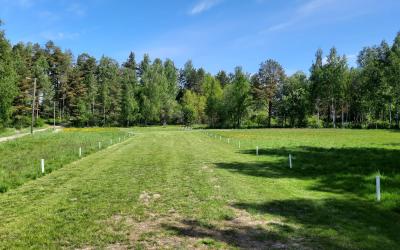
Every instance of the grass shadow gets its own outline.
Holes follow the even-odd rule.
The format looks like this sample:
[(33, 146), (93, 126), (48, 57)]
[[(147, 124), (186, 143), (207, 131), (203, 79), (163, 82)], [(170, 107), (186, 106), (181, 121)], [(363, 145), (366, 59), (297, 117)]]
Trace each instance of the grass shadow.
[(281, 217), (284, 223), (289, 223), (300, 224), (302, 228), (295, 230), (294, 235), (312, 240), (318, 247), (340, 249), (352, 249), (356, 247), (364, 249), (393, 249), (397, 248), (400, 241), (400, 217), (398, 214), (389, 212), (382, 208), (368, 202), (347, 200), (331, 199), (320, 200), (300, 199), (293, 199), (291, 200), (279, 200), (262, 203), (236, 203), (234, 206), (252, 213), (265, 214), (272, 214)]
[[(269, 156), (274, 160), (258, 161), (245, 163), (239, 162), (232, 162), (216, 163), (216, 166), (237, 173), (253, 176), (271, 178), (281, 178), (310, 179), (315, 180), (310, 189), (312, 190), (339, 193), (347, 193), (354, 194), (360, 197), (373, 197), (375, 190), (375, 176), (379, 172), (381, 176), (382, 193), (388, 197), (386, 204), (392, 209), (400, 213), (400, 150), (372, 148), (330, 148), (332, 149), (313, 147), (298, 147), (296, 148), (260, 149), (258, 157)], [(289, 168), (288, 156), (290, 152), (293, 157), (293, 168)], [(254, 150), (244, 150), (240, 153), (249, 154), (255, 154)]]

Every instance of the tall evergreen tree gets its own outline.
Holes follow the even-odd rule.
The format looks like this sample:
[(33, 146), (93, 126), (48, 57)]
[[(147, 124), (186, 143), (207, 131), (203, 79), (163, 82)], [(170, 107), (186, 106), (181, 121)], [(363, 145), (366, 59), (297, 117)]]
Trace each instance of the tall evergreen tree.
[[(14, 98), (18, 95), (17, 82), (17, 77), (12, 56), (12, 49), (10, 44), (8, 40), (6, 39), (4, 31), (0, 30), (0, 127), (8, 124), (10, 116), (12, 112), (12, 105)], [(1, 21), (0, 24), (1, 27)]]
[(121, 117), (120, 119), (122, 124), (128, 127), (133, 124), (137, 120), (139, 115), (138, 113), (139, 109), (137, 101), (136, 102), (135, 92), (138, 86), (138, 82), (136, 70), (137, 70), (137, 66), (134, 53), (132, 52), (129, 56), (128, 60), (123, 64), (122, 73), (122, 92), (121, 99), (122, 97), (121, 104)]
[(286, 76), (283, 68), (277, 61), (270, 59), (261, 64), (258, 73), (258, 80), (260, 87), (264, 93), (264, 95), (268, 102), (268, 126), (271, 127), (271, 122), (273, 114), (273, 105), (276, 100), (276, 95), (278, 91), (284, 81)]

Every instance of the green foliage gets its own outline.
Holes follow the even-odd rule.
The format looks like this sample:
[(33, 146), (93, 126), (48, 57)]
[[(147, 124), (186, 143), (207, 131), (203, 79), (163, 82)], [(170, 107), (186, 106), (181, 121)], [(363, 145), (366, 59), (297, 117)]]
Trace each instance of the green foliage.
[[(35, 117), (50, 121), (55, 117), (60, 124), (76, 126), (120, 126), (195, 123), (208, 124), (209, 127), (239, 127), (243, 125), (253, 127), (306, 127), (309, 119), (316, 119), (314, 126), (359, 128), (364, 127), (379, 127), (400, 128), (400, 32), (391, 44), (384, 42), (376, 46), (366, 47), (358, 54), (358, 68), (349, 68), (346, 57), (342, 55), (333, 47), (325, 58), (321, 49), (317, 50), (315, 59), (310, 69), (310, 77), (300, 72), (287, 77), (283, 66), (273, 59), (261, 63), (259, 70), (255, 74), (238, 77), (236, 70), (232, 73), (221, 70), (214, 77), (202, 68), (196, 68), (190, 59), (185, 63), (182, 69), (177, 69), (173, 61), (169, 59), (163, 60), (156, 58), (153, 62), (147, 53), (140, 62), (136, 62), (135, 54), (131, 51), (126, 62), (121, 65), (111, 58), (104, 56), (98, 61), (87, 53), (80, 54), (74, 62), (72, 52), (63, 50), (50, 41), (43, 47), (37, 44), (29, 44), (18, 43), (12, 47), (1, 31), (0, 43), (0, 126), (25, 127), (32, 112), (33, 80), (37, 81), (34, 109)], [(184, 97), (187, 91), (191, 92), (195, 97)]]
[(14, 63), (12, 58), (12, 54), (11, 47), (10, 43), (6, 40), (4, 32), (0, 29), (0, 127), (6, 126), (8, 124), (10, 116), (11, 115), (13, 106), (12, 105), (14, 99), (18, 94), (18, 90), (16, 85), (16, 81), (17, 75), (16, 75)]
[(204, 115), (205, 101), (204, 97), (201, 96), (189, 90), (186, 90), (182, 99), (182, 107), (183, 121), (185, 125), (190, 126), (194, 124), (195, 123), (200, 123), (203, 116)]
[(280, 117), (285, 127), (286, 124), (286, 119), (288, 120), (290, 127), (304, 127), (306, 124), (307, 112), (309, 105), (309, 85), (307, 77), (304, 73), (299, 72), (286, 79), (282, 86), (281, 95), (278, 101), (278, 106)]
[(240, 67), (235, 68), (235, 73), (232, 80), (232, 83), (227, 86), (224, 90), (223, 104), (224, 114), (226, 121), (225, 126), (232, 126), (238, 128), (240, 127), (243, 120), (248, 113), (248, 109), (250, 105), (250, 85), (248, 76), (244, 73)]
[(206, 114), (208, 118), (208, 122), (209, 126), (214, 127), (220, 122), (221, 109), (222, 109), (221, 105), (223, 96), (223, 91), (222, 89), (219, 81), (211, 75), (207, 74), (204, 79), (202, 87), (206, 100), (205, 114)]

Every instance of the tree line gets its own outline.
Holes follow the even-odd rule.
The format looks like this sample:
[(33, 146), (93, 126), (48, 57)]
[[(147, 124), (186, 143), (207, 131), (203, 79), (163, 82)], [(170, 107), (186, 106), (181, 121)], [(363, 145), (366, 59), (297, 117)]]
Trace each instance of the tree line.
[[(304, 127), (399, 128), (400, 80), (400, 32), (391, 45), (384, 41), (378, 45), (363, 48), (358, 56), (357, 67), (349, 67), (346, 57), (333, 48), (324, 57), (323, 50), (318, 49), (308, 75), (302, 72), (287, 76), (283, 68), (277, 61), (270, 59), (260, 64), (258, 72), (251, 74), (245, 73), (241, 67), (236, 67), (231, 74), (221, 70), (215, 75), (208, 73), (202, 68), (196, 69), (190, 60), (179, 70), (170, 58), (163, 61), (158, 58), (152, 60), (146, 53), (141, 61), (137, 62), (133, 51), (121, 65), (112, 58), (104, 56), (98, 60), (86, 53), (80, 54), (75, 60), (70, 50), (63, 50), (50, 41), (43, 45), (28, 43), (20, 43), (13, 45), (6, 39), (5, 32), (0, 31), (0, 127), (12, 126), (17, 127), (29, 126), (33, 107), (36, 126), (55, 119), (57, 123), (73, 126), (122, 126), (164, 124), (207, 124), (212, 127)], [(33, 98), (33, 81), (36, 81), (36, 99)]]

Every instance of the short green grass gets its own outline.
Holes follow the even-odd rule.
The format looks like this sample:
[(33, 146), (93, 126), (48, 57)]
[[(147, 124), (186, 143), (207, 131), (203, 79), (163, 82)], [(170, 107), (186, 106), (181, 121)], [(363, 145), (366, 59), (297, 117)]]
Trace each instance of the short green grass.
[(45, 173), (48, 174), (66, 164), (79, 159), (79, 147), (81, 147), (83, 156), (99, 150), (98, 142), (102, 143), (101, 147), (104, 148), (111, 144), (111, 139), (114, 139), (114, 143), (118, 142), (119, 138), (123, 139), (127, 134), (119, 129), (100, 129), (92, 128), (90, 129), (66, 129), (57, 133), (50, 131), (38, 133), (20, 138), (11, 141), (0, 143), (0, 192), (5, 192), (10, 189), (17, 187), (29, 180), (35, 179), (42, 176), (40, 165), (41, 158), (45, 160)]
[[(289, 248), (350, 249), (396, 249), (400, 240), (400, 216), (398, 208), (399, 178), (399, 133), (392, 131), (322, 130), (185, 130), (159, 127), (155, 128), (135, 128), (135, 136), (123, 142), (69, 164), (51, 173), (0, 195), (0, 245), (2, 249), (97, 248), (187, 248)], [(374, 177), (378, 169), (382, 177), (382, 203), (374, 200)], [(295, 158), (293, 168), (288, 169), (287, 153), (292, 153)], [(260, 155), (255, 156), (255, 148), (258, 144)]]

